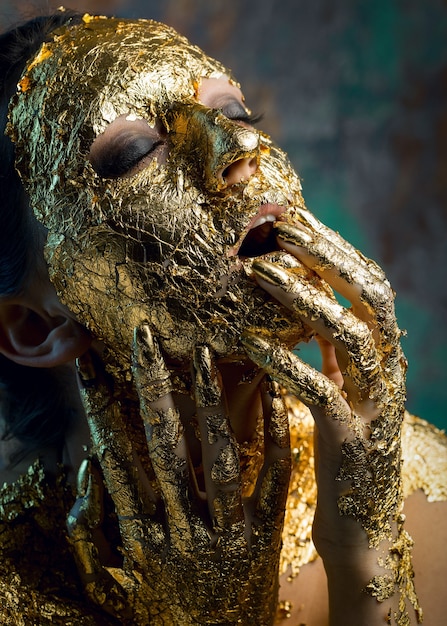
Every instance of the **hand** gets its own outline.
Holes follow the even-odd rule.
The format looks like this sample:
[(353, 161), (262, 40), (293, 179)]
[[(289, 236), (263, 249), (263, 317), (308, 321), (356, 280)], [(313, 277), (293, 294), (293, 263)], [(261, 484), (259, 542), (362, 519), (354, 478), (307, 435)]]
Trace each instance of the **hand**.
[[(303, 210), (296, 224), (277, 223), (277, 242), (289, 253), (282, 263), (258, 259), (253, 264), (253, 270), (261, 286), (287, 307), (299, 314), (303, 321), (317, 333), (323, 357), (323, 373), (317, 372), (284, 347), (249, 333), (244, 334), (243, 340), (248, 356), (288, 390), (310, 407), (316, 423), (316, 472), (318, 488), (318, 502), (313, 531), (315, 544), (325, 563), (331, 599), (331, 623), (383, 623), (370, 616), (383, 616), (383, 608), (376, 603), (368, 605), (359, 600), (365, 587), (382, 602), (393, 597), (400, 577), (407, 584), (397, 605), (395, 598), (387, 604), (400, 625), (406, 613), (405, 595), (415, 602), (409, 553), (410, 540), (402, 529), (400, 475), (400, 429), (404, 411), (406, 362), (400, 346), (401, 333), (395, 320), (393, 292), (381, 269)], [(352, 309), (343, 308), (326, 289), (321, 289), (319, 277), (351, 302)], [(315, 282), (305, 281), (293, 269), (300, 261), (315, 271)]]
[(133, 374), (140, 401), (140, 410), (146, 433), (148, 450), (161, 499), (137, 463), (126, 430), (119, 401), (104, 381), (85, 388), (86, 403), (96, 456), (100, 462), (107, 491), (113, 499), (121, 536), (123, 559), (121, 567), (103, 567), (92, 532), (98, 533), (98, 489), (83, 490), (82, 515), (72, 512), (70, 528), (84, 581), (88, 582), (87, 591), (92, 599), (116, 616), (124, 623), (189, 625), (196, 624), (273, 624), (276, 606), (282, 523), (290, 469), (287, 415), (276, 383), (265, 383), (262, 396), (265, 426), (265, 458), (253, 496), (246, 500), (241, 495), (242, 480), (239, 455), (224, 406), (218, 372), (207, 346), (199, 346), (194, 353), (194, 395), (200, 440), (204, 482), (200, 486), (192, 466), (191, 455), (171, 389), (170, 375), (148, 327), (144, 326), (135, 333)]

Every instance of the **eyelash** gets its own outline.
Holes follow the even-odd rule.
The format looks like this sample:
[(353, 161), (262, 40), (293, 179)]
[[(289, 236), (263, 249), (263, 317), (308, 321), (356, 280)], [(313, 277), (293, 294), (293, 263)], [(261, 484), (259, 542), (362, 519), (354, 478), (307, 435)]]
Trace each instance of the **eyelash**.
[(255, 125), (261, 121), (263, 121), (262, 120), (264, 116), (263, 112), (258, 114), (247, 114), (246, 116), (238, 118), (238, 121), (241, 121), (246, 123), (250, 125)]
[(263, 119), (263, 114), (252, 114), (247, 111), (237, 102), (235, 107), (233, 102), (227, 107), (223, 107), (219, 110), (229, 119), (233, 121), (240, 122), (253, 126), (259, 122)]

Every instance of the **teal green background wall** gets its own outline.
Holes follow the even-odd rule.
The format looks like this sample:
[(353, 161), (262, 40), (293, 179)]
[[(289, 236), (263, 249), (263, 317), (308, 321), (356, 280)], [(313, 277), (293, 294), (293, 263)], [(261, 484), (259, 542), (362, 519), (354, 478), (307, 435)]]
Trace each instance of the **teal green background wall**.
[[(397, 293), (397, 312), (400, 326), (408, 331), (403, 345), (408, 358), (408, 409), (442, 427), (447, 427), (447, 288), (447, 1), (438, 0), (257, 0), (149, 0), (90, 2), (71, 1), (68, 6), (84, 11), (157, 19), (171, 24), (233, 70), (243, 86), (251, 109), (264, 113), (263, 127), (286, 149), (302, 177), (306, 203), (316, 215), (383, 266)], [(30, 2), (2, 0), (0, 19), (4, 27), (29, 12)], [(316, 357), (310, 347), (300, 352), (312, 361)], [(60, 0), (44, 5), (59, 6)]]

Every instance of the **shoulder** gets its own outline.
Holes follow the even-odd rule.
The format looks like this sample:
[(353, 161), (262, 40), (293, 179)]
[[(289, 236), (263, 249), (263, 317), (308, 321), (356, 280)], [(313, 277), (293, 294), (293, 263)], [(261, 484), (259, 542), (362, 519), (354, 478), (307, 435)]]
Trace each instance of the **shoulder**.
[(433, 425), (406, 412), (402, 430), (402, 447), (403, 467), (402, 476), (404, 498), (408, 497), (419, 489), (424, 492), (429, 502), (443, 501), (447, 500), (447, 437), (444, 431), (440, 430)]

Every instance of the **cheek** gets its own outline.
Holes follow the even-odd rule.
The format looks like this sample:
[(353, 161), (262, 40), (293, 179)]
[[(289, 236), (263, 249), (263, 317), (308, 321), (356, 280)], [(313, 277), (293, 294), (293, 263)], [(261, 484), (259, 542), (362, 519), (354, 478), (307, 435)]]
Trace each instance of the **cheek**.
[(219, 216), (222, 212), (205, 200), (200, 191), (190, 183), (178, 172), (174, 175), (164, 167), (152, 168), (126, 180), (113, 181), (97, 195), (102, 197), (101, 208), (103, 219), (111, 229), (127, 238), (129, 259), (139, 262), (179, 265), (183, 270), (199, 268), (207, 273), (225, 255), (229, 245), (233, 242), (234, 234), (230, 228), (223, 228)]

